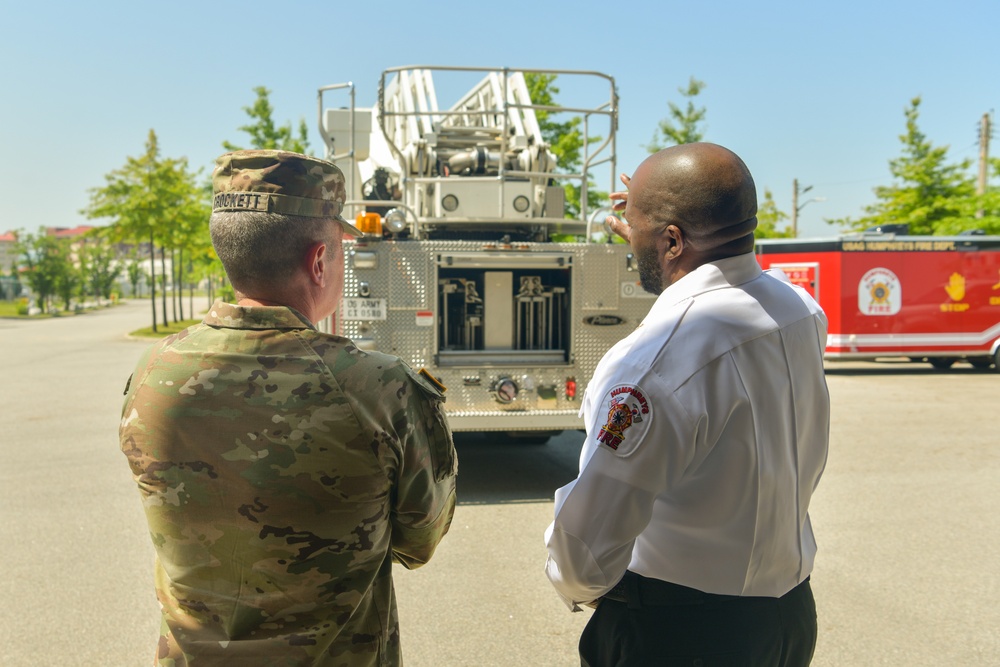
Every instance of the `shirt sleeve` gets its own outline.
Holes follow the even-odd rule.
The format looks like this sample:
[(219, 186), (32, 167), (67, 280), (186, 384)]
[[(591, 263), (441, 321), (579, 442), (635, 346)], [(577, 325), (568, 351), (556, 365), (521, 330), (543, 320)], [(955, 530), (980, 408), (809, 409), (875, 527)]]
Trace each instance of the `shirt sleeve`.
[(407, 437), (403, 447), (392, 511), (392, 551), (395, 560), (410, 570), (426, 563), (432, 556), (438, 544), (450, 527), (456, 502), (455, 485), (457, 470), (457, 458), (450, 429), (442, 408), (443, 398), (439, 391), (414, 373), (408, 371), (409, 379), (406, 413), (411, 426), (407, 431)]
[(683, 467), (686, 456), (684, 448), (679, 446), (678, 425), (686, 420), (673, 398), (659, 391), (654, 377), (646, 376), (636, 384), (605, 382), (586, 407), (587, 434), (581, 455), (581, 468), (578, 478), (555, 492), (555, 519), (544, 534), (548, 553), (546, 574), (564, 601), (571, 609), (601, 597), (621, 579), (629, 565), (636, 538), (649, 524), (656, 496)]

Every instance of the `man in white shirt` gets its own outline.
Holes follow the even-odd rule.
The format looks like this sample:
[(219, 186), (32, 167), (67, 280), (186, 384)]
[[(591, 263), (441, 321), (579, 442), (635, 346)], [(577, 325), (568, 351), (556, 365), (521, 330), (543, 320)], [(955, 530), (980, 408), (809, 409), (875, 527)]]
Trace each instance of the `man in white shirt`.
[(814, 300), (780, 273), (762, 272), (753, 253), (757, 194), (750, 171), (737, 155), (715, 144), (699, 143), (666, 148), (645, 160), (625, 183), (628, 191), (611, 195), (629, 224), (609, 217), (611, 228), (629, 242), (637, 259), (641, 286), (659, 297), (639, 327), (609, 351), (599, 365), (583, 399), (582, 414), (588, 427), (577, 479), (556, 492), (554, 521), (545, 534), (549, 555), (545, 571), (563, 599), (574, 610), (582, 603), (597, 607), (579, 642), (582, 665), (808, 665), (816, 641), (816, 612), (809, 581), (816, 549), (807, 509), (828, 456), (829, 402), (823, 367), (827, 319)]

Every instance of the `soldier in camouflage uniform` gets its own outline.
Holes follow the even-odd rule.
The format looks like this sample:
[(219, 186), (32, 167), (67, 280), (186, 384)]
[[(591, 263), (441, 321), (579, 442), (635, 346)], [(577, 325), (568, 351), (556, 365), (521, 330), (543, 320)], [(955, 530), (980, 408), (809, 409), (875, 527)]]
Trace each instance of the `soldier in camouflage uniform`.
[(398, 623), (391, 574), (393, 560), (410, 569), (426, 563), (450, 525), (455, 503), (456, 454), (441, 404), (443, 387), (410, 369), (397, 357), (360, 350), (348, 339), (319, 332), (313, 325), (336, 309), (343, 285), (342, 233), (361, 234), (340, 216), (345, 194), (343, 173), (331, 163), (285, 151), (240, 151), (219, 157), (214, 174), (213, 242), (239, 299), (237, 305), (216, 301), (202, 323), (155, 344), (140, 361), (128, 384), (120, 429), (120, 443), (139, 487), (157, 557), (156, 589), (163, 615), (155, 664), (172, 667), (184, 665), (401, 665)]

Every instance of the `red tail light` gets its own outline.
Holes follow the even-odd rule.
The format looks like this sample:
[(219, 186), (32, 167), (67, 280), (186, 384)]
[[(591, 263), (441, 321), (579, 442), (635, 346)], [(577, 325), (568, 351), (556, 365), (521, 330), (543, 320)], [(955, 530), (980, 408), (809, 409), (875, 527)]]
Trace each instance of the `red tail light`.
[(571, 377), (566, 379), (565, 388), (566, 399), (572, 400), (575, 399), (576, 395), (577, 387), (575, 379)]

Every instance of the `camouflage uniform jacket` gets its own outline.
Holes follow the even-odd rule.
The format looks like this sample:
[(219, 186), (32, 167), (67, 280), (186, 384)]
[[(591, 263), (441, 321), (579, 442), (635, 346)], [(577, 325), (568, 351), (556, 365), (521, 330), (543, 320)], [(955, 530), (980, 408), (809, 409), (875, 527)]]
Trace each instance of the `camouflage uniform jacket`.
[(140, 490), (157, 557), (156, 588), (163, 615), (156, 664), (174, 667), (182, 665), (401, 665), (398, 624), (391, 573), (393, 559), (410, 569), (426, 563), (449, 527), (454, 509), (457, 460), (437, 389), (394, 356), (360, 350), (348, 339), (318, 332), (296, 311), (282, 307), (241, 307), (217, 301), (202, 322), (151, 347), (128, 382), (119, 439)]

